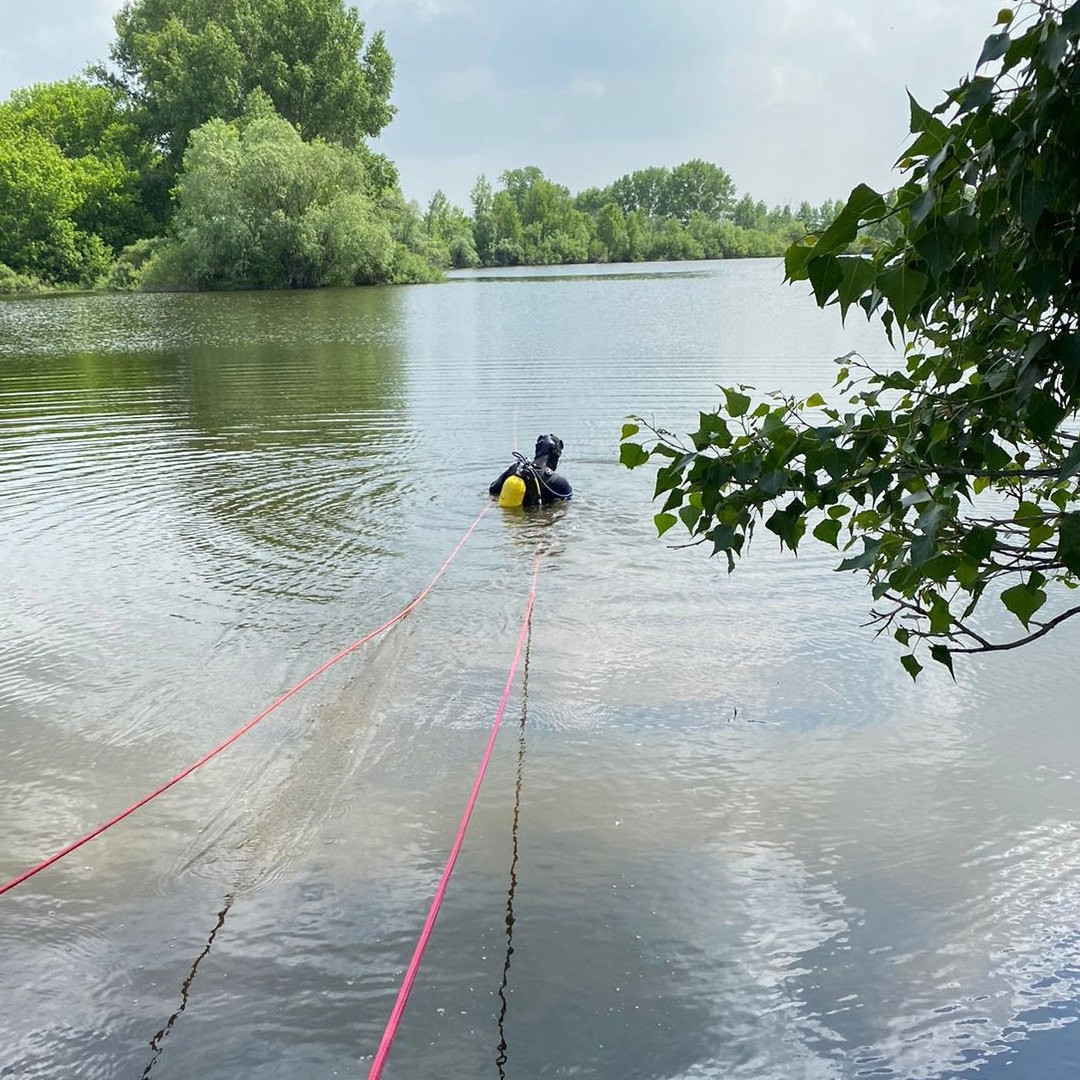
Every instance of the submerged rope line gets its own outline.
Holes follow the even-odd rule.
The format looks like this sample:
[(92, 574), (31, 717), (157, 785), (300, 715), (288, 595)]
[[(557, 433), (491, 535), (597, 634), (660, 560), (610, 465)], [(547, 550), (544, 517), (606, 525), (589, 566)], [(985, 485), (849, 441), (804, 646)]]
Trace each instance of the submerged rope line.
[(428, 584), (408, 605), (386, 622), (343, 649), (282, 694), (261, 712), (200, 759), (106, 822), (0, 886), (0, 895), (12, 889), (98, 836), (173, 786), (219, 754), (281, 705), (338, 662), (390, 628), (403, 619), (427, 597), (490, 508), (489, 503), (477, 516)]
[(181, 987), (181, 995), (179, 1005), (150, 1041), (151, 1056), (142, 1073), (141, 1080), (148, 1080), (162, 1050), (162, 1042), (168, 1036), (179, 1017), (186, 1009), (189, 999), (190, 989), (196, 977), (199, 966), (212, 949), (216, 936), (223, 926), (227, 916), (236, 898), (236, 892), (231, 892), (226, 896), (223, 908), (217, 913), (216, 922), (202, 950), (195, 959)]
[(529, 631), (536, 592), (540, 557), (537, 552), (534, 563), (530, 589), (515, 651), (481, 762), (453, 843), (413, 954), (385, 1028), (368, 1076), (368, 1080), (378, 1080), (384, 1067), (443, 901), (452, 871), (463, 844), (465, 836), (492, 753), (498, 732)]
[(508, 1046), (505, 1034), (505, 1022), (508, 1009), (507, 989), (513, 949), (513, 934), (515, 922), (514, 903), (517, 881), (517, 867), (519, 859), (519, 828), (526, 742), (526, 726), (528, 707), (528, 690), (531, 642), (531, 624), (526, 645), (522, 682), (522, 707), (520, 720), (514, 808), (512, 822), (512, 856), (509, 873), (509, 882), (505, 923), (506, 929), (506, 949), (501, 982), (498, 993), (501, 1004), (497, 1022), (499, 1041), (495, 1060), (500, 1080), (506, 1080), (505, 1066), (508, 1060)]

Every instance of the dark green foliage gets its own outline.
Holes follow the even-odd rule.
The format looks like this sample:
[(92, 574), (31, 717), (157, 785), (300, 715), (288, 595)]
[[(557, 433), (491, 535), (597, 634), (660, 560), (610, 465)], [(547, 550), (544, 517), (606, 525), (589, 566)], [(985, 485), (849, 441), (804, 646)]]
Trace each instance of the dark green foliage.
[[(214, 119), (192, 132), (176, 191), (177, 209), (173, 227), (174, 238), (156, 250), (137, 273), (140, 287), (154, 289), (273, 288), (432, 280), (439, 275), (423, 255), (421, 218), (394, 189), (386, 190), (371, 168), (372, 156), (362, 148), (353, 150), (319, 140), (304, 142), (294, 127), (262, 104), (249, 115), (230, 122)], [(118, 270), (114, 284), (123, 287), (131, 277)], [(142, 253), (129, 251), (129, 262)]]
[(379, 34), (365, 45), (363, 24), (341, 0), (130, 0), (116, 16), (117, 38), (112, 54), (119, 71), (97, 70), (102, 86), (75, 80), (18, 91), (0, 107), (0, 255), (6, 289), (74, 284), (129, 289), (307, 286), (437, 279), (440, 265), (470, 265), (476, 261), (469, 224), (462, 212), (435, 202), (425, 218), (402, 198), (394, 163), (366, 147), (363, 138), (378, 133), (394, 114), (388, 103), (394, 67)]
[(144, 239), (127, 246), (120, 252), (105, 281), (104, 286), (109, 291), (132, 291), (138, 289), (142, 282), (143, 274), (152, 257), (168, 246), (168, 241), (162, 237), (151, 239)]
[(426, 239), (425, 249), (430, 262), (445, 269), (452, 268), (468, 268), (476, 266), (479, 261), (475, 246), (471, 222), (462, 210), (451, 205), (443, 192), (439, 189), (432, 198), (423, 219), (423, 228)]
[(537, 167), (530, 167), (504, 172), (500, 178), (503, 188), (492, 196), (488, 219), (480, 225), (481, 234), (488, 237), (490, 260), (499, 265), (521, 264), (538, 265), (583, 262), (588, 260), (589, 241), (595, 232), (588, 215), (575, 208), (567, 188), (548, 181)]
[[(787, 207), (770, 210), (747, 196), (737, 204), (732, 179), (719, 167), (696, 159), (670, 169), (653, 167), (628, 174), (606, 188), (590, 188), (571, 199), (567, 188), (549, 181), (535, 165), (508, 171), (500, 177), (502, 188), (495, 192), (485, 177), (480, 177), (472, 193), (474, 246), (481, 265), (539, 265), (562, 263), (705, 259), (752, 256), (779, 256), (792, 239), (806, 235), (807, 225), (795, 218)], [(809, 215), (818, 222), (834, 213), (840, 204), (828, 201)]]
[[(926, 642), (932, 659), (952, 669), (953, 654), (1009, 648), (1031, 641), (1080, 611), (1064, 601), (1080, 580), (1080, 241), (1080, 4), (1046, 2), (1002, 11), (973, 76), (965, 79), (932, 111), (911, 100), (911, 143), (900, 161), (907, 182), (887, 197), (861, 184), (830, 222), (806, 220), (815, 229), (785, 254), (788, 279), (809, 282), (819, 303), (880, 317), (890, 338), (905, 342), (902, 366), (878, 372), (857, 356), (842, 357), (837, 382), (846, 406), (773, 394), (757, 404), (739, 387), (684, 441), (654, 429), (650, 448), (623, 443), (624, 464), (659, 459), (656, 495), (664, 498), (661, 527), (677, 512), (692, 536), (734, 565), (760, 522), (793, 551), (806, 533), (848, 553), (837, 569), (866, 572), (872, 588), (875, 621), (909, 650)], [(1003, 639), (989, 637), (975, 615), (982, 600), (1002, 604), (1017, 620), (1017, 632)], [(852, 254), (851, 245), (869, 229), (884, 241), (872, 254)], [(914, 678), (922, 666), (911, 651), (902, 660)], [(739, 203), (744, 220), (756, 209)]]
[(117, 92), (76, 79), (18, 90), (0, 108), (0, 260), (18, 273), (35, 276), (50, 284), (94, 284), (108, 268), (115, 250), (160, 227), (143, 196), (143, 178), (155, 169), (158, 158), (139, 135)]
[(25, 292), (30, 293), (38, 291), (43, 285), (35, 276), (16, 273), (7, 264), (0, 263), (0, 295), (12, 295)]
[(115, 16), (117, 37), (111, 53), (119, 73), (112, 76), (136, 104), (145, 132), (179, 163), (192, 130), (212, 118), (232, 119), (242, 114), (248, 94), (259, 88), (268, 95), (276, 110), (309, 140), (319, 137), (355, 149), (366, 136), (376, 136), (392, 118), (394, 110), (389, 103), (394, 67), (381, 33), (364, 42), (364, 27), (355, 10), (339, 0), (129, 0)]
[(696, 158), (671, 169), (655, 166), (624, 175), (602, 191), (584, 193), (594, 203), (614, 202), (627, 214), (639, 209), (651, 218), (671, 218), (685, 226), (696, 212), (712, 219), (730, 218), (735, 208), (735, 188), (731, 177), (719, 166)]

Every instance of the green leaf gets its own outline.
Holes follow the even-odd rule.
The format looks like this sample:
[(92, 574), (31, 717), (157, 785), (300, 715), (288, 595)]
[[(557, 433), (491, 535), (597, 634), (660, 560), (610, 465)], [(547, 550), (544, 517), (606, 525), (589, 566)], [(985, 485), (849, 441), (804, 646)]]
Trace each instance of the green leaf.
[[(682, 480), (682, 472), (675, 463), (670, 463), (657, 470), (654, 493), (655, 498), (667, 491), (677, 490), (681, 498), (681, 491), (678, 487)], [(666, 505), (663, 509), (669, 509)]]
[(785, 276), (787, 281), (792, 282), (806, 279), (806, 263), (814, 253), (815, 238), (807, 237), (799, 240), (789, 246), (785, 253)]
[(699, 417), (699, 432), (708, 439), (708, 444), (722, 448), (730, 446), (732, 439), (729, 429), (725, 420), (714, 413), (700, 412)]
[(861, 184), (852, 190), (847, 202), (836, 217), (818, 238), (813, 251), (813, 258), (844, 249), (856, 239), (858, 228), (861, 222), (870, 219), (878, 220), (886, 213), (884, 198), (876, 191), (865, 184)]
[(1027, 629), (1031, 618), (1044, 604), (1047, 597), (1044, 591), (1026, 584), (1019, 584), (1003, 591), (1001, 595), (1001, 600), (1005, 607), (1016, 616), (1023, 626)]
[(851, 192), (842, 213), (849, 213), (861, 220), (882, 215), (886, 209), (883, 196), (865, 183), (859, 183)]
[(1041, 439), (1048, 440), (1066, 415), (1068, 411), (1061, 407), (1047, 391), (1041, 390), (1033, 394), (1028, 404), (1026, 412), (1027, 423), (1033, 433)]
[(1011, 41), (1010, 36), (1006, 31), (988, 36), (976, 65), (976, 69), (983, 64), (999, 58), (1005, 54)]
[(751, 398), (730, 388), (722, 388), (725, 396), (728, 414), (732, 417), (738, 417), (744, 415), (747, 411), (751, 403)]
[(1063, 461), (1058, 478), (1060, 480), (1068, 480), (1080, 470), (1080, 441), (1077, 441)]
[(909, 643), (910, 639), (910, 632), (907, 628), (899, 627), (894, 631), (894, 637), (898, 642), (906, 647)]
[(636, 434), (641, 430), (638, 424), (628, 423), (622, 426), (620, 440), (625, 440)]
[(805, 405), (810, 408), (817, 408), (822, 407), (825, 403), (824, 398), (819, 393), (815, 393), (806, 399)]
[(1036, 181), (1026, 186), (1020, 199), (1021, 216), (1024, 223), (1030, 233), (1035, 234), (1038, 224), (1043, 213), (1054, 194), (1053, 190), (1046, 184)]
[(1080, 0), (1076, 1), (1062, 14), (1062, 29), (1068, 35), (1074, 37), (1080, 35)]
[(931, 646), (931, 655), (932, 659), (946, 667), (955, 682), (955, 676), (952, 658), (950, 650), (944, 644), (936, 644)]
[(1029, 550), (1034, 551), (1055, 535), (1055, 528), (1047, 524), (1039, 524), (1031, 527), (1028, 531), (1028, 544)]
[(1067, 35), (1059, 31), (1053, 31), (1048, 36), (1040, 51), (1042, 59), (1046, 66), (1051, 69), (1057, 68), (1063, 60), (1068, 47)]
[(784, 544), (793, 551), (797, 550), (798, 544), (805, 531), (805, 516), (806, 506), (798, 499), (794, 499), (784, 509), (775, 511), (765, 522), (766, 528), (778, 536)]
[(869, 569), (878, 556), (882, 541), (877, 538), (863, 537), (864, 551), (859, 555), (843, 560), (836, 571)]
[(629, 469), (632, 469), (643, 464), (649, 460), (649, 454), (644, 448), (637, 444), (633, 443), (623, 443), (620, 448), (620, 462)]
[(934, 227), (928, 228), (916, 242), (916, 250), (927, 265), (933, 278), (937, 281), (956, 257), (957, 249), (957, 238), (951, 229), (935, 223)]
[(962, 85), (956, 99), (958, 106), (958, 114), (961, 115), (987, 105), (992, 99), (994, 84), (993, 80), (984, 76), (975, 76)]
[(932, 114), (927, 110), (918, 104), (912, 94), (908, 90), (908, 95), (910, 107), (910, 119), (909, 130), (912, 134), (922, 132), (933, 119)]
[(899, 659), (905, 670), (909, 673), (914, 681), (923, 669), (923, 667), (913, 654), (906, 654)]
[(702, 510), (700, 506), (696, 506), (691, 503), (680, 508), (679, 516), (687, 530), (692, 533), (702, 515)]
[(910, 547), (910, 560), (912, 567), (920, 567), (931, 560), (939, 551), (935, 536), (931, 533), (922, 533), (915, 538)]
[(885, 271), (878, 275), (876, 281), (877, 287), (885, 297), (894, 312), (899, 323), (904, 324), (913, 308), (925, 291), (928, 281), (927, 275), (912, 270), (904, 264)]
[(908, 209), (911, 226), (919, 226), (932, 210), (937, 206), (938, 192), (936, 188), (930, 187), (911, 203)]
[(970, 591), (977, 581), (979, 580), (980, 574), (979, 564), (969, 561), (962, 561), (955, 570), (955, 579), (963, 588)]
[(841, 279), (837, 289), (837, 295), (842, 321), (846, 318), (847, 311), (851, 304), (857, 301), (873, 287), (877, 272), (872, 260), (857, 255), (839, 257), (837, 261), (841, 271)]
[(787, 488), (789, 479), (787, 473), (783, 470), (771, 470), (762, 474), (758, 481), (758, 486), (762, 492), (771, 497), (779, 494)]
[(843, 275), (837, 257), (831, 253), (820, 256), (816, 256), (810, 260), (807, 265), (808, 274), (813, 290), (815, 299), (819, 306), (824, 307), (840, 285)]
[(911, 144), (907, 147), (901, 160), (924, 157), (928, 158), (939, 151), (948, 135), (949, 130), (943, 122), (936, 117), (932, 117), (926, 127)]
[(827, 519), (820, 522), (814, 529), (812, 535), (818, 539), (837, 548), (837, 539), (841, 526), (841, 522), (836, 519)]
[(1063, 516), (1061, 520), (1058, 532), (1058, 558), (1072, 574), (1080, 576), (1080, 512), (1074, 511)]
[[(670, 492), (662, 508), (662, 512), (668, 512), (682, 505), (684, 501), (684, 493), (681, 487), (676, 486), (672, 488), (666, 487), (662, 490), (667, 490)], [(653, 497), (657, 497), (663, 492), (658, 490)], [(658, 487), (660, 486), (658, 477)]]
[(654, 516), (654, 522), (656, 526), (658, 537), (661, 536), (676, 524), (678, 519), (674, 514), (666, 513), (659, 513)]
[(930, 633), (935, 636), (941, 636), (947, 634), (952, 624), (952, 616), (948, 603), (941, 597), (935, 594), (931, 600), (929, 618)]

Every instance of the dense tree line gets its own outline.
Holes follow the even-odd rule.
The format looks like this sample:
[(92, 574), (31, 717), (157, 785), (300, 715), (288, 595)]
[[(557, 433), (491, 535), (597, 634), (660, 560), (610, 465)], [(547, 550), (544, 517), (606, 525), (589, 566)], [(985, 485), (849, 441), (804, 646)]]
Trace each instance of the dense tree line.
[(780, 255), (791, 241), (829, 222), (840, 204), (770, 208), (746, 195), (737, 200), (734, 182), (720, 166), (702, 161), (643, 169), (574, 196), (533, 165), (504, 172), (496, 189), (482, 176), (472, 190), (471, 216), (437, 192), (425, 210), (403, 199), (394, 165), (366, 144), (392, 120), (393, 62), (380, 33), (368, 38), (356, 12), (341, 0), (129, 0), (117, 14), (110, 63), (90, 69), (86, 76), (16, 91), (0, 107), (0, 292), (45, 287), (192, 289), (240, 287), (295, 287), (431, 280), (456, 267)]
[(729, 175), (715, 164), (696, 159), (671, 169), (655, 166), (627, 174), (605, 188), (590, 188), (573, 197), (566, 188), (547, 179), (539, 168), (531, 166), (502, 173), (498, 191), (481, 175), (472, 191), (473, 247), (481, 265), (540, 265), (564, 263), (700, 259), (781, 255), (792, 241), (829, 222), (841, 204), (830, 200), (816, 208), (804, 202), (794, 211), (788, 206), (770, 208), (746, 194), (737, 201), (735, 186)]

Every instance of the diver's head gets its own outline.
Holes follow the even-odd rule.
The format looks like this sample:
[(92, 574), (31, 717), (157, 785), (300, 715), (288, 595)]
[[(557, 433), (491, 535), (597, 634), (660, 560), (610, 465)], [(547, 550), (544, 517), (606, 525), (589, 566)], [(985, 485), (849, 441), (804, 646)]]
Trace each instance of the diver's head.
[(562, 440), (553, 434), (540, 435), (537, 439), (534, 460), (534, 464), (541, 467), (546, 467), (554, 471), (557, 467), (564, 445)]

